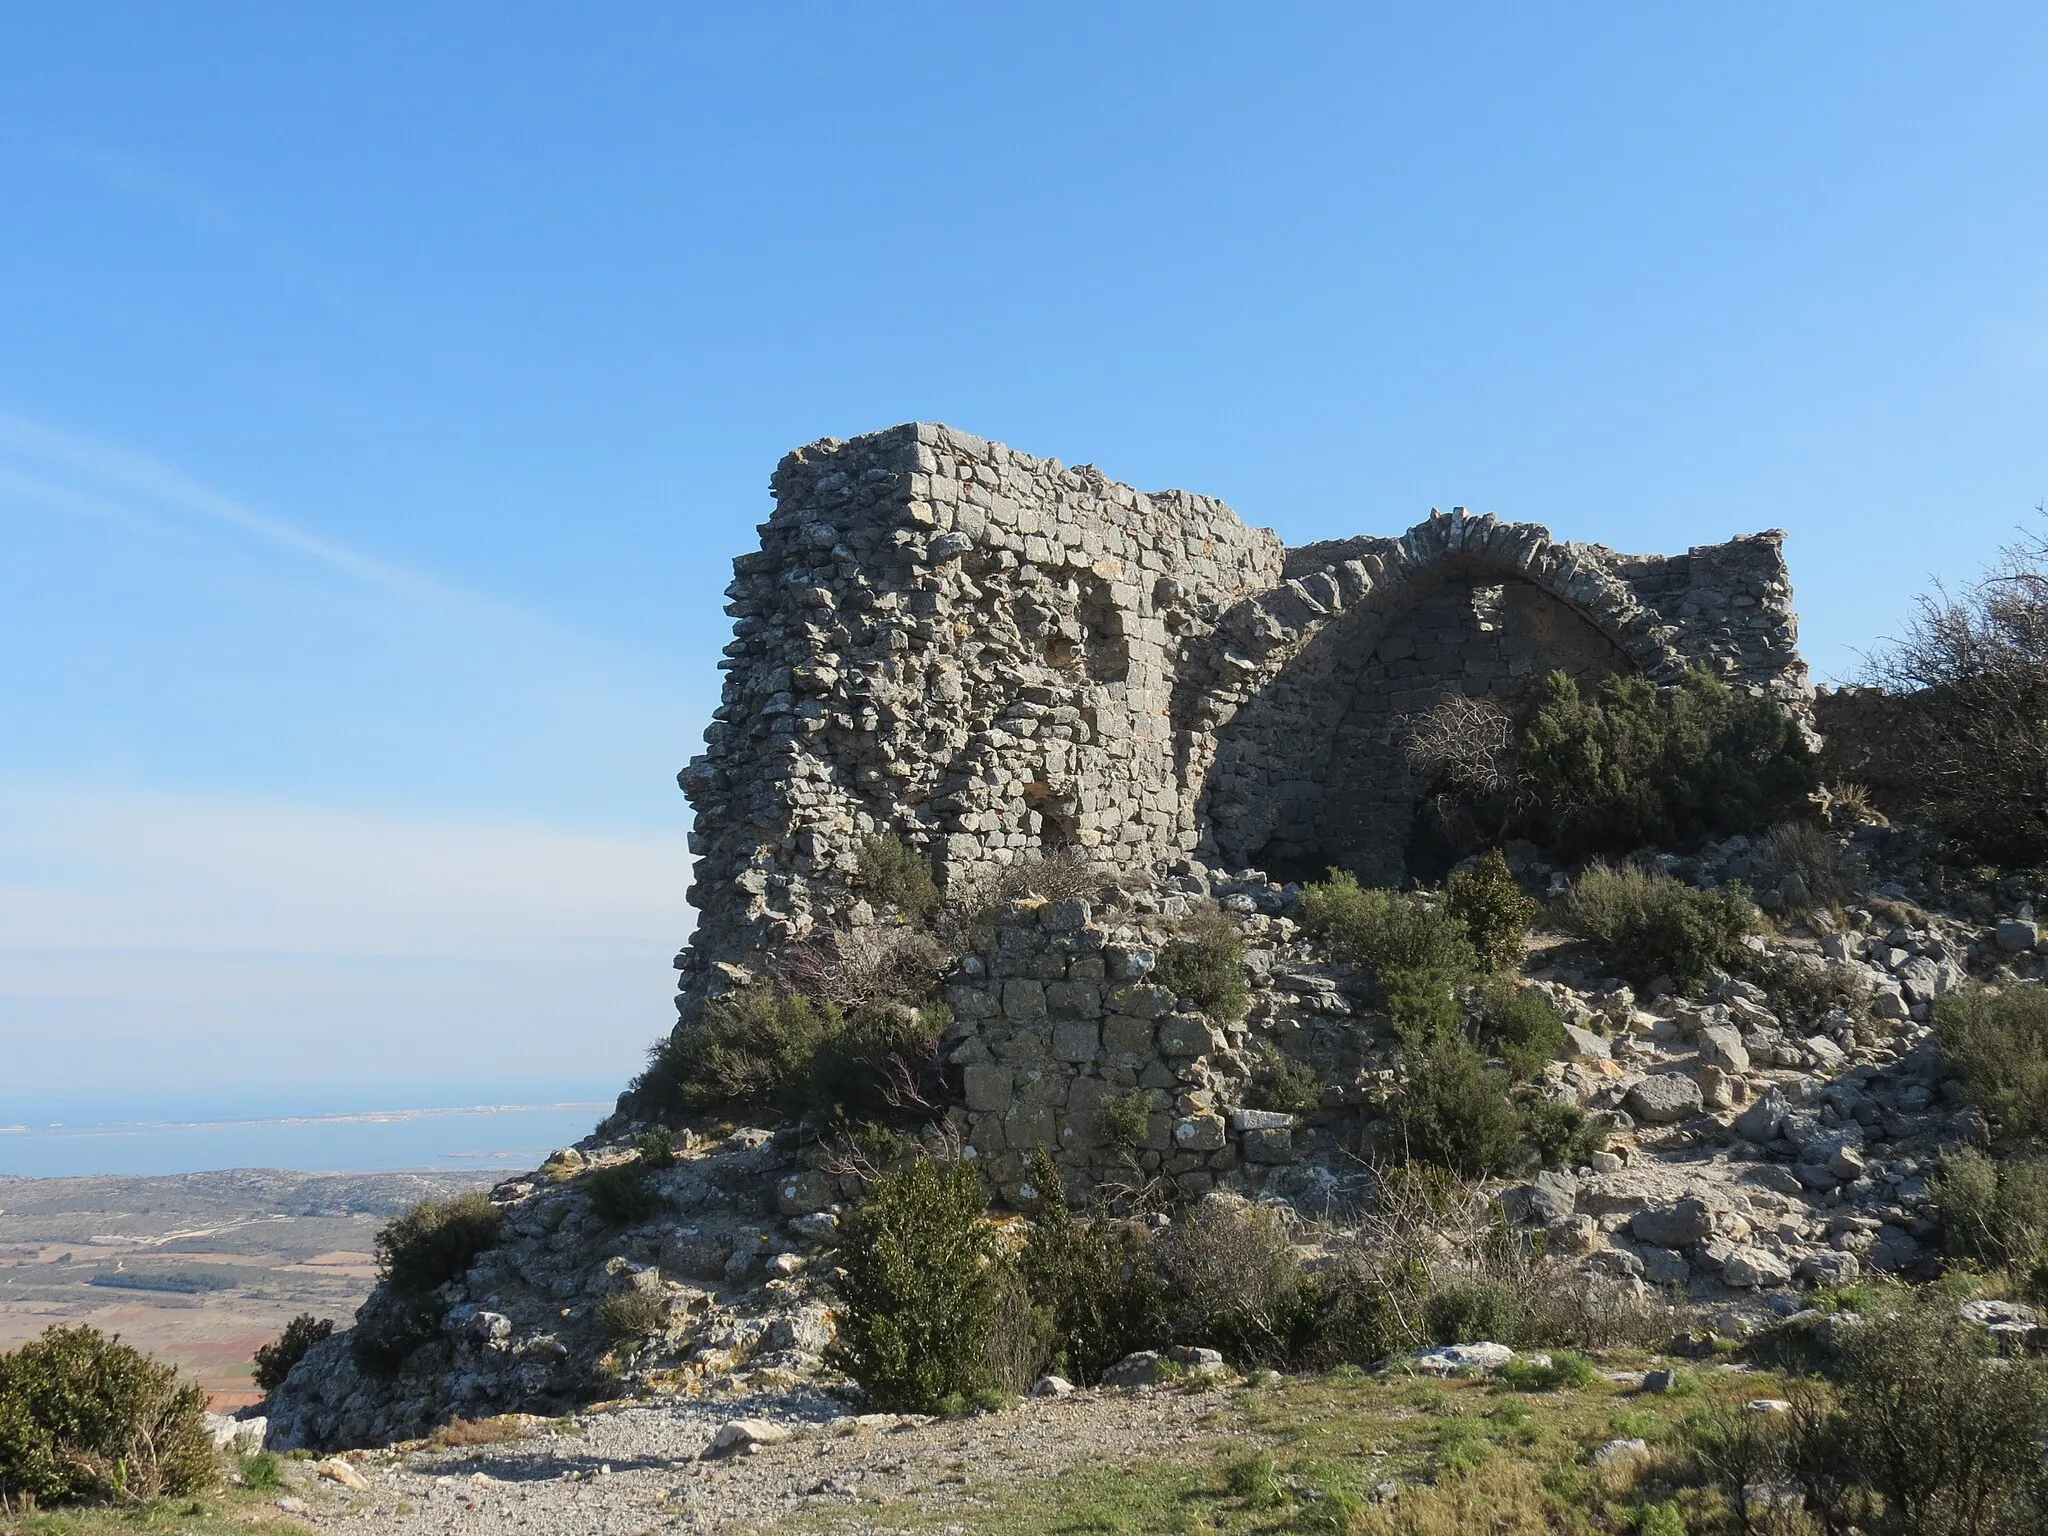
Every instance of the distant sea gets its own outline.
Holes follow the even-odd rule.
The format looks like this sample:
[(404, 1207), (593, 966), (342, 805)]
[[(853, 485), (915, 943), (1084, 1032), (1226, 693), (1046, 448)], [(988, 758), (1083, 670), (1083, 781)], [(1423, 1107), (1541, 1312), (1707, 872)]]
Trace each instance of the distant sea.
[(90, 1123), (0, 1124), (0, 1174), (44, 1177), (82, 1175), (155, 1175), (250, 1167), (319, 1172), (362, 1172), (404, 1169), (442, 1172), (524, 1170), (537, 1166), (551, 1150), (579, 1140), (614, 1108), (609, 1100), (545, 1104), (415, 1108), (240, 1119)]

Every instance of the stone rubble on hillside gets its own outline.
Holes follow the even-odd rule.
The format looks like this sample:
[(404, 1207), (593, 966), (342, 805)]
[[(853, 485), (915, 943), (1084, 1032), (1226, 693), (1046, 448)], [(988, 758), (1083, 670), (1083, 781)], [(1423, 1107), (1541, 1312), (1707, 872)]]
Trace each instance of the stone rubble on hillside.
[[(1850, 1283), (1865, 1271), (1926, 1273), (1940, 1236), (1927, 1185), (1937, 1154), (1983, 1136), (1931, 1038), (1932, 1002), (1967, 979), (2041, 974), (2043, 954), (2000, 943), (2024, 901), (1970, 923), (1909, 907), (1899, 886), (1839, 928), (1822, 912), (1754, 945), (1758, 967), (1803, 961), (1864, 1005), (1801, 1018), (1751, 980), (1725, 976), (1702, 998), (1637, 992), (1598, 971), (1581, 947), (1547, 948), (1531, 958), (1529, 976), (1570, 1022), (1568, 1049), (1541, 1077), (1540, 1091), (1594, 1113), (1609, 1135), (1591, 1164), (1500, 1188), (1503, 1208), (1592, 1275), (1737, 1310), (1743, 1327), (1796, 1308), (1803, 1288)], [(1309, 1223), (1340, 1219), (1368, 1178), (1353, 1149), (1390, 1083), (1395, 1037), (1359, 970), (1320, 958), (1292, 920), (1293, 888), (1180, 860), (1155, 887), (1106, 901), (1021, 902), (984, 929), (945, 987), (957, 1019), (944, 1045), (960, 1098), (947, 1114), (1003, 1199), (1030, 1208), (1029, 1156), (1047, 1150), (1079, 1198), (1106, 1181), (1151, 1181), (1175, 1202), (1217, 1191), (1285, 1206)], [(345, 1332), (316, 1347), (267, 1405), (272, 1446), (326, 1448), (413, 1439), (454, 1416), (559, 1412), (594, 1399), (676, 1391), (710, 1398), (836, 1380), (823, 1360), (834, 1333), (826, 1284), (840, 1213), (859, 1185), (798, 1128), (684, 1139), (679, 1162), (651, 1178), (663, 1212), (638, 1226), (612, 1227), (591, 1207), (588, 1176), (629, 1156), (643, 1124), (616, 1116), (584, 1143), (493, 1192), (505, 1213), (499, 1242), (433, 1298), (440, 1333), (387, 1381), (359, 1368)], [(1252, 1003), (1243, 1021), (1219, 1027), (1149, 980), (1174, 922), (1206, 897), (1240, 926)], [(1316, 1068), (1322, 1100), (1300, 1114), (1261, 1108), (1254, 1064), (1268, 1048)], [(644, 1344), (615, 1345), (598, 1315), (605, 1298), (632, 1289), (661, 1297), (668, 1325)], [(1149, 1105), (1142, 1147), (1111, 1148), (1097, 1119), (1108, 1096), (1136, 1093)], [(1739, 872), (1726, 844), (1678, 871), (1702, 883)], [(391, 1299), (380, 1287), (358, 1324), (374, 1328)]]

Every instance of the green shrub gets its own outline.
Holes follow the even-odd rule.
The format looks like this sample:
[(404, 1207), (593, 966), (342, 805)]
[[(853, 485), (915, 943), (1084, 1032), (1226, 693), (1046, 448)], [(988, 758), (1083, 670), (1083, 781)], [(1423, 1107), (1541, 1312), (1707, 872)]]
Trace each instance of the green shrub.
[(430, 1292), (466, 1271), (478, 1255), (495, 1244), (502, 1212), (483, 1193), (470, 1193), (443, 1199), (424, 1200), (385, 1226), (375, 1237), (374, 1248), (382, 1277), (394, 1291), (418, 1295)]
[(1253, 1107), (1269, 1111), (1301, 1115), (1312, 1113), (1321, 1106), (1322, 1082), (1313, 1067), (1288, 1057), (1276, 1044), (1263, 1039), (1254, 1042), (1250, 1050), (1251, 1103)]
[(635, 1288), (618, 1292), (605, 1298), (596, 1308), (595, 1319), (601, 1332), (613, 1341), (622, 1342), (646, 1339), (664, 1331), (669, 1319), (668, 1302), (659, 1292)]
[(1774, 700), (1734, 690), (1703, 670), (1694, 668), (1675, 686), (1661, 689), (1645, 679), (1616, 676), (1603, 680), (1590, 700), (1564, 672), (1554, 672), (1529, 689), (1514, 748), (1527, 801), (1533, 809), (1527, 827), (1539, 842), (1559, 847), (1570, 856), (1625, 853), (1645, 846), (1690, 847), (1703, 838), (1753, 832), (1800, 809), (1816, 783), (1810, 757), (1791, 714)]
[(1350, 873), (1333, 869), (1325, 882), (1308, 885), (1301, 892), (1301, 922), (1308, 932), (1342, 957), (1381, 975), (1390, 972), (1430, 972), (1462, 977), (1476, 968), (1477, 956), (1463, 924), (1415, 899), (1389, 890), (1363, 888)]
[(668, 1207), (668, 1203), (649, 1183), (649, 1170), (643, 1159), (637, 1157), (629, 1161), (611, 1165), (587, 1176), (582, 1186), (596, 1215), (611, 1226), (628, 1227), (641, 1225), (653, 1219)]
[(1521, 1105), (1522, 1135), (1527, 1145), (1545, 1168), (1573, 1169), (1587, 1166), (1594, 1154), (1605, 1147), (1605, 1132), (1578, 1107), (1532, 1096)]
[(1998, 1161), (1966, 1148), (1943, 1156), (1930, 1183), (1930, 1192), (1942, 1222), (1945, 1247), (1955, 1256), (1996, 1268), (2009, 1269), (2024, 1277), (2048, 1265), (2048, 1162), (2030, 1159)]
[(1143, 1089), (1131, 1089), (1108, 1097), (1102, 1101), (1097, 1113), (1097, 1124), (1103, 1140), (1112, 1151), (1133, 1156), (1145, 1147), (1149, 1135), (1151, 1100)]
[(276, 1453), (261, 1450), (237, 1456), (236, 1469), (242, 1484), (253, 1493), (264, 1494), (280, 1492), (283, 1487), (280, 1457)]
[(1506, 1342), (1519, 1337), (1526, 1318), (1526, 1309), (1510, 1287), (1497, 1281), (1480, 1279), (1449, 1283), (1429, 1297), (1423, 1314), (1430, 1337), (1440, 1345), (1482, 1342)]
[(1261, 1450), (1231, 1462), (1224, 1469), (1224, 1486), (1228, 1496), (1239, 1499), (1253, 1507), (1275, 1507), (1289, 1502), (1271, 1453)]
[(1393, 1022), (1398, 1037), (1410, 1044), (1459, 1031), (1465, 1023), (1465, 1014), (1457, 992), (1466, 978), (1465, 974), (1435, 970), (1396, 969), (1383, 972), (1379, 979), (1381, 999)]
[(1508, 1096), (1506, 1077), (1487, 1069), (1481, 1056), (1461, 1035), (1446, 1033), (1401, 1052), (1401, 1086), (1392, 1106), (1397, 1150), (1406, 1157), (1434, 1163), (1474, 1178), (1503, 1173), (1524, 1159), (1523, 1118)]
[(1250, 1000), (1242, 969), (1243, 947), (1236, 925), (1219, 912), (1207, 908), (1186, 920), (1179, 935), (1171, 940), (1159, 954), (1153, 979), (1218, 1023), (1232, 1023), (1244, 1015)]
[(1523, 953), (1528, 928), (1542, 910), (1540, 904), (1522, 892), (1502, 853), (1495, 849), (1473, 868), (1453, 873), (1446, 886), (1444, 914), (1462, 926), (1480, 964), (1490, 971), (1518, 965)]
[(840, 1022), (836, 1008), (819, 1008), (802, 995), (781, 991), (770, 983), (758, 982), (706, 1003), (697, 1021), (681, 1025), (653, 1049), (648, 1067), (634, 1085), (637, 1093), (656, 1110), (689, 1112), (740, 1105), (763, 1105), (780, 1100), (807, 1070), (821, 1042)]
[(260, 1347), (255, 1353), (253, 1375), (257, 1387), (267, 1394), (282, 1384), (292, 1369), (311, 1348), (331, 1336), (335, 1325), (332, 1319), (318, 1319), (308, 1313), (296, 1316), (288, 1323), (279, 1338)]
[(1107, 1368), (1131, 1352), (1154, 1346), (1163, 1331), (1164, 1297), (1142, 1225), (1099, 1217), (1079, 1218), (1070, 1210), (1056, 1169), (1042, 1151), (1035, 1158), (1031, 1177), (1042, 1198), (1028, 1238), (1016, 1261), (1029, 1300), (1041, 1315), (1050, 1358), (1061, 1371), (1082, 1385), (1093, 1385)]
[(818, 1115), (836, 1122), (885, 1119), (921, 1098), (930, 1103), (937, 1091), (937, 1045), (952, 1016), (940, 1003), (917, 1008), (880, 1000), (846, 1012), (762, 981), (708, 1002), (697, 1022), (681, 1026), (657, 1046), (634, 1091), (655, 1110), (689, 1112), (724, 1109)]
[(1858, 1018), (1866, 1018), (1869, 993), (1850, 967), (1834, 967), (1794, 952), (1776, 951), (1745, 962), (1748, 977), (1765, 991), (1769, 1007), (1783, 1018), (1814, 1025), (1839, 1008)]
[(0, 1358), (0, 1494), (17, 1510), (29, 1501), (45, 1505), (189, 1495), (213, 1484), (219, 1461), (204, 1422), (205, 1395), (198, 1386), (179, 1383), (175, 1371), (88, 1327), (59, 1325)]
[(998, 1241), (986, 1216), (987, 1194), (978, 1171), (967, 1162), (944, 1168), (920, 1158), (880, 1179), (846, 1219), (835, 1286), (840, 1304), (839, 1337), (831, 1356), (876, 1410), (931, 1412), (951, 1394), (967, 1398), (992, 1386), (989, 1353), (997, 1294)]
[(1240, 1363), (1268, 1363), (1287, 1357), (1302, 1325), (1302, 1274), (1279, 1218), (1268, 1208), (1231, 1201), (1203, 1202), (1153, 1237), (1153, 1250), (1167, 1298), (1174, 1342), (1202, 1342)]
[(1477, 1022), (1480, 1044), (1503, 1059), (1513, 1079), (1520, 1081), (1534, 1076), (1556, 1059), (1566, 1043), (1564, 1019), (1539, 991), (1506, 977), (1493, 977), (1482, 988)]
[(809, 1112), (831, 1121), (881, 1121), (914, 1104), (916, 1098), (935, 1103), (940, 1095), (938, 1046), (952, 1015), (941, 1003), (912, 1008), (899, 1004), (871, 1004), (843, 1018), (831, 1017), (808, 1061), (792, 1076), (781, 1099), (794, 1112)]
[(912, 921), (923, 921), (938, 909), (941, 899), (928, 859), (891, 834), (867, 838), (860, 846), (857, 882), (863, 894), (873, 903), (891, 905)]
[[(1592, 1362), (1582, 1355), (1572, 1351), (1553, 1351), (1547, 1364), (1521, 1356), (1504, 1363), (1499, 1369), (1500, 1378), (1514, 1390), (1523, 1392), (1552, 1391), (1563, 1385), (1582, 1390), (1598, 1378), (1598, 1373)], [(1473, 1342), (1468, 1339), (1453, 1342)]]
[(1713, 967), (1731, 965), (1745, 953), (1740, 943), (1754, 925), (1755, 911), (1740, 889), (1696, 890), (1666, 876), (1628, 866), (1617, 869), (1595, 863), (1574, 884), (1566, 902), (1565, 919), (1573, 932), (1593, 944), (1608, 966), (1638, 986), (1666, 976), (1683, 991), (1698, 990)]
[(1943, 1049), (1969, 1096), (2000, 1136), (2048, 1139), (2048, 988), (2036, 983), (2017, 983), (1996, 991), (1973, 985), (1943, 997), (1936, 1003), (1935, 1030)]
[[(2001, 1362), (1986, 1331), (1958, 1317), (1954, 1298), (1935, 1290), (1919, 1293), (1891, 1314), (1842, 1330), (1837, 1350), (1835, 1410), (1809, 1428), (1807, 1463), (1831, 1464), (1831, 1473), (1879, 1495), (1883, 1513), (1864, 1529), (1889, 1536), (1939, 1532), (2039, 1532), (2048, 1520), (2048, 1487), (2040, 1447), (2048, 1428), (2048, 1371), (2034, 1361)], [(1824, 1505), (1830, 1502), (1821, 1486), (1808, 1489)]]

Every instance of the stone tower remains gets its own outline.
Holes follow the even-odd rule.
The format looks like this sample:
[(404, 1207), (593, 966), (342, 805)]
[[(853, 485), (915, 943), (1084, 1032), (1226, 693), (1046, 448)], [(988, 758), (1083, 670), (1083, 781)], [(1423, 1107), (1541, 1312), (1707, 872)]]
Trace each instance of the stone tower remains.
[(1509, 700), (1554, 667), (1587, 679), (1622, 671), (1666, 680), (1695, 663), (1802, 710), (1809, 695), (1779, 531), (1762, 532), (1673, 556), (1629, 556), (1488, 516), (1435, 514), (1398, 537), (1366, 536), (1291, 549), (1214, 499), (1181, 491), (1147, 492), (938, 425), (913, 424), (795, 450), (777, 467), (760, 549), (735, 560), (725, 691), (701, 755), (678, 777), (695, 810), (697, 931), (679, 962), (684, 1014), (749, 971), (763, 950), (844, 913), (861, 840), (886, 832), (929, 854), (943, 882), (1053, 846), (1078, 845), (1123, 868), (1189, 855), (1232, 869), (1351, 870), (1367, 883), (1398, 881), (1419, 795), (1402, 754), (1400, 721), (1457, 692)]

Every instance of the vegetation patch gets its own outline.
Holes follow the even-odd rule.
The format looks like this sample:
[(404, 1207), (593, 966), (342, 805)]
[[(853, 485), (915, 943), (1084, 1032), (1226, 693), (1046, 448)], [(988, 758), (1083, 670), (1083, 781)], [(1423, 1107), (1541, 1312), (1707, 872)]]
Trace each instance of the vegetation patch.
[(59, 1326), (0, 1358), (0, 1496), (13, 1508), (92, 1502), (134, 1503), (159, 1497), (189, 1495), (213, 1485), (220, 1463), (203, 1419), (204, 1395), (197, 1386), (181, 1383), (173, 1370), (86, 1326)]
[(2048, 988), (2036, 983), (2020, 983), (1997, 990), (1978, 986), (1968, 987), (1941, 998), (1935, 1007), (1936, 1035), (1971, 1099), (2001, 1136), (2040, 1140), (2048, 1137)]
[(1571, 931), (1592, 944), (1614, 971), (1640, 987), (1663, 977), (1688, 993), (1702, 988), (1713, 968), (1735, 964), (1745, 953), (1740, 942), (1754, 927), (1756, 912), (1741, 889), (1696, 890), (1668, 876), (1631, 866), (1613, 867), (1595, 863), (1574, 884), (1565, 902), (1564, 918)]
[(255, 1353), (253, 1375), (259, 1389), (267, 1394), (281, 1386), (299, 1360), (313, 1347), (333, 1335), (335, 1325), (333, 1319), (319, 1319), (308, 1312), (294, 1317), (286, 1326), (279, 1338), (260, 1347)]
[(1207, 907), (1190, 916), (1181, 926), (1181, 931), (1159, 953), (1153, 979), (1218, 1023), (1230, 1023), (1242, 1018), (1250, 1002), (1242, 967), (1243, 947), (1236, 925), (1219, 911)]
[(447, 1198), (423, 1200), (380, 1230), (373, 1243), (381, 1277), (396, 1292), (425, 1295), (467, 1270), (479, 1254), (495, 1244), (502, 1212), (482, 1193), (469, 1193)]

